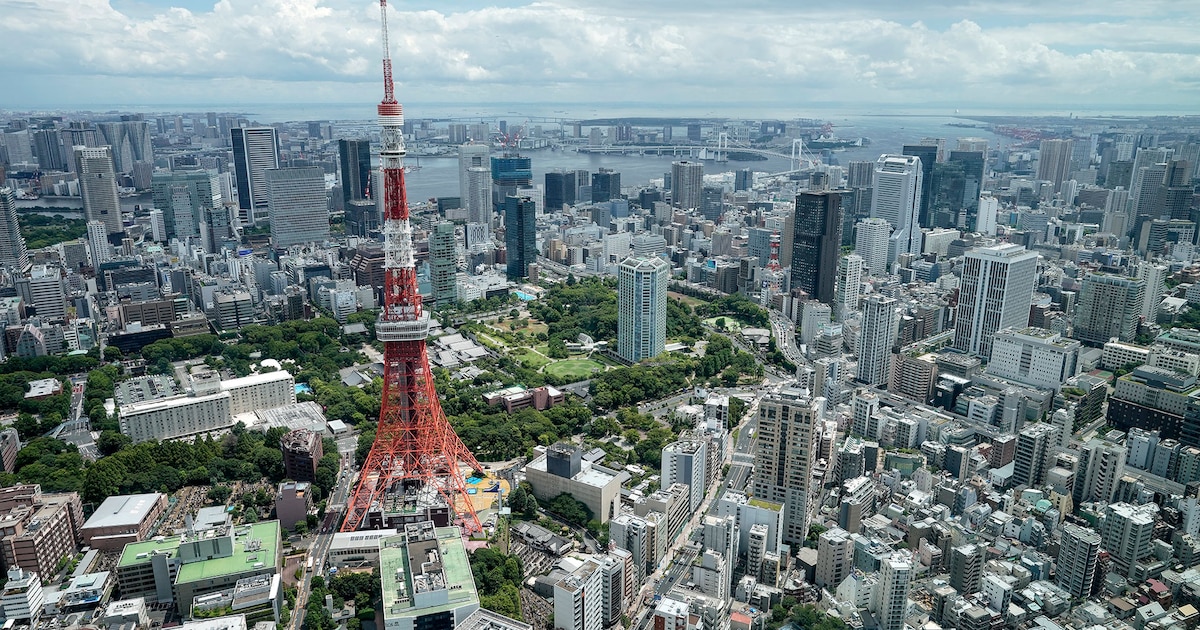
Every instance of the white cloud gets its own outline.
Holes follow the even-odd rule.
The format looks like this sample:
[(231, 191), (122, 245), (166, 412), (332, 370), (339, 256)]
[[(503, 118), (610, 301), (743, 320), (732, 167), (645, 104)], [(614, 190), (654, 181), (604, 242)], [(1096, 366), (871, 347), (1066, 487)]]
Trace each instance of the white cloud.
[[(880, 10), (874, 2), (850, 1), (812, 9), (794, 7), (792, 2), (749, 0), (738, 5), (699, 0), (687, 4), (659, 2), (558, 0), (501, 7), (439, 3), (432, 8), (393, 8), (390, 14), (392, 49), (401, 98), (409, 101), (526, 102), (775, 104), (800, 108), (811, 103), (851, 103), (918, 107), (931, 102), (1000, 108), (1009, 105), (1184, 108), (1198, 101), (1200, 69), (1200, 10), (1179, 2), (1094, 2), (1061, 7), (1044, 3), (908, 2)], [(220, 0), (207, 10), (172, 8), (120, 12), (107, 0), (0, 0), (0, 56), (13, 61), (0, 69), (0, 83), (10, 87), (0, 106), (30, 104), (370, 101), (377, 93), (380, 48), (377, 4), (370, 0)]]

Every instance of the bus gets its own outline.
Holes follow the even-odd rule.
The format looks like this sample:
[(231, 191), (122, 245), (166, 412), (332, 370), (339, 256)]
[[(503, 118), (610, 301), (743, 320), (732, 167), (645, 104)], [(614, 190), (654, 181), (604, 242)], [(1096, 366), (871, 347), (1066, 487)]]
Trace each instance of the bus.
[(313, 557), (310, 556), (307, 561), (306, 570), (306, 572), (310, 572), (310, 574), (313, 570), (314, 565), (314, 561)]

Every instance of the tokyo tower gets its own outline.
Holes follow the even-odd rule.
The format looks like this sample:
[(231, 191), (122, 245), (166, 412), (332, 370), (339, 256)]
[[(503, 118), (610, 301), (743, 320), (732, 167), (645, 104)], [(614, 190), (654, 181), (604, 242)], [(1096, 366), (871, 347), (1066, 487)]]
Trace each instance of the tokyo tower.
[(449, 424), (435, 390), (426, 347), (430, 315), (423, 310), (417, 288), (413, 241), (406, 195), (404, 172), (403, 111), (395, 98), (387, 28), (387, 0), (380, 0), (383, 50), (384, 97), (377, 110), (381, 129), (380, 164), (383, 182), (385, 298), (376, 328), (377, 338), (385, 344), (381, 411), (376, 437), (349, 502), (342, 531), (355, 531), (363, 527), (369, 512), (387, 510), (398, 498), (420, 496), (427, 502), (440, 498), (466, 531), (480, 531), (480, 525), (465, 484), (461, 468), (483, 470)]

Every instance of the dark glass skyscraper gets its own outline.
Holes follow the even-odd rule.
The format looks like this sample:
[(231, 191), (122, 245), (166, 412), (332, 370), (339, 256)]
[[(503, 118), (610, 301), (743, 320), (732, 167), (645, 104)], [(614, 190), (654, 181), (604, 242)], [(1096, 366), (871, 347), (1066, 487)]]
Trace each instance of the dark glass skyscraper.
[(496, 206), (498, 211), (504, 211), (507, 197), (515, 195), (519, 188), (532, 186), (532, 170), (530, 158), (513, 155), (506, 155), (502, 157), (491, 157), (491, 166), (493, 185), (493, 202)]
[(620, 198), (620, 173), (615, 172), (610, 169), (602, 168), (592, 176), (592, 202), (603, 202)]
[(279, 168), (278, 136), (275, 128), (270, 127), (262, 128), (231, 128), (231, 141), (234, 157), (234, 173), (239, 204), (239, 218), (242, 224), (252, 226), (267, 219), (268, 211), (268, 198), (266, 180), (266, 170)]
[(931, 208), (932, 200), (931, 192), (933, 183), (932, 178), (934, 165), (937, 161), (938, 147), (934, 145), (903, 145), (902, 155), (919, 157), (921, 161), (922, 178), (921, 203), (918, 215), (918, 222), (921, 227), (928, 227), (934, 225)]
[(564, 205), (572, 205), (576, 203), (576, 173), (572, 171), (559, 171), (555, 172), (546, 172), (545, 177), (545, 204), (547, 211), (553, 212), (560, 211)]
[(841, 199), (838, 192), (804, 192), (796, 197), (791, 265), (791, 286), (805, 291), (811, 298), (830, 305), (834, 304), (838, 259), (841, 243)]
[(375, 195), (369, 195), (372, 175), (371, 162), (371, 152), (369, 140), (354, 140), (340, 139), (339, 143), (339, 159), (341, 183), (344, 201), (348, 203), (353, 200), (361, 200)]
[(505, 238), (507, 253), (507, 265), (506, 274), (509, 279), (520, 279), (528, 276), (528, 265), (536, 261), (537, 252), (536, 243), (536, 203), (528, 197), (507, 196), (505, 200), (504, 210), (505, 226)]
[(986, 157), (983, 151), (951, 151), (946, 163), (962, 165), (963, 175), (963, 195), (961, 205), (965, 219), (962, 225), (958, 226), (970, 231), (977, 230), (979, 201), (983, 183), (986, 163)]

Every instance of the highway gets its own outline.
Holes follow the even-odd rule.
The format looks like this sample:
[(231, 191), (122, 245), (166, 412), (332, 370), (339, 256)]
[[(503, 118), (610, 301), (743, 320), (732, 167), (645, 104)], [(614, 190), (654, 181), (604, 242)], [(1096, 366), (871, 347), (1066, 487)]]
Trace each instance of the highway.
[(343, 454), (341, 471), (338, 482), (333, 489), (328, 501), (325, 517), (322, 521), (309, 548), (309, 557), (314, 559), (313, 572), (305, 572), (297, 590), (296, 606), (293, 610), (292, 622), (290, 627), (294, 630), (302, 627), (307, 599), (311, 590), (311, 579), (318, 574), (327, 577), (326, 557), (332, 543), (334, 534), (339, 530), (344, 513), (344, 508), (353, 484), (357, 476), (353, 463), (353, 453), (347, 457)]

